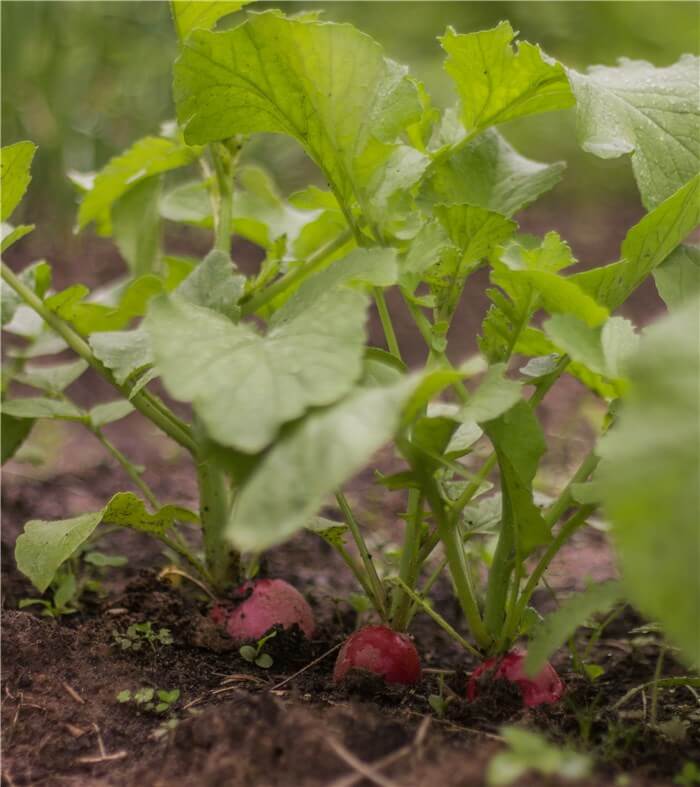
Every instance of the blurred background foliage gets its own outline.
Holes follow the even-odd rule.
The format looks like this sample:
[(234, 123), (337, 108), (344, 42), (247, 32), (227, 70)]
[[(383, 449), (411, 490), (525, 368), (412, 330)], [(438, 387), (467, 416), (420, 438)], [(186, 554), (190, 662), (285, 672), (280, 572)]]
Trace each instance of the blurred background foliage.
[[(77, 198), (65, 172), (98, 170), (110, 157), (140, 137), (157, 132), (160, 124), (174, 116), (170, 88), (172, 62), (177, 52), (167, 2), (32, 2), (8, 0), (2, 1), (2, 131), (3, 145), (28, 137), (41, 146), (34, 167), (34, 184), (25, 210), (35, 220), (50, 220), (55, 233), (69, 233), (74, 217)], [(443, 53), (436, 39), (450, 24), (462, 33), (492, 27), (501, 19), (509, 19), (524, 39), (539, 43), (548, 54), (579, 70), (596, 63), (613, 64), (619, 56), (647, 59), (659, 67), (673, 63), (683, 52), (698, 52), (700, 4), (687, 2), (424, 2), (298, 2), (256, 3), (251, 8), (281, 7), (289, 14), (305, 9), (323, 10), (325, 18), (353, 23), (380, 41), (390, 57), (410, 65), (413, 74), (425, 82), (437, 105), (447, 106), (453, 99), (452, 86), (442, 70)], [(566, 159), (570, 169), (551, 197), (560, 206), (579, 207), (638, 203), (628, 161), (604, 162), (581, 152), (576, 145), (572, 112), (525, 119), (502, 130), (525, 155), (546, 160)], [(286, 192), (308, 181), (312, 167), (294, 144), (262, 139), (254, 141), (248, 155), (265, 161)], [(223, 19), (221, 28), (240, 22), (241, 14)]]

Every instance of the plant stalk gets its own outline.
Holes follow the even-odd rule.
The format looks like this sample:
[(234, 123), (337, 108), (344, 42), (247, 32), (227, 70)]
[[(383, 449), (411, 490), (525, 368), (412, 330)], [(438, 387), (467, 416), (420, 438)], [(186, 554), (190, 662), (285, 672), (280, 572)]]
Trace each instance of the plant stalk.
[(309, 276), (323, 269), (328, 263), (328, 258), (352, 239), (353, 235), (350, 230), (345, 230), (334, 239), (310, 255), (305, 263), (288, 272), (263, 290), (255, 294), (241, 304), (241, 316), (245, 317), (256, 312), (280, 295), (300, 283)]
[(382, 326), (389, 351), (393, 355), (400, 361), (403, 362), (399, 345), (385, 298), (383, 290), (378, 287), (374, 287), (373, 292), (375, 302)]
[(338, 491), (336, 495), (336, 499), (356, 544), (372, 590), (372, 597), (375, 599), (377, 610), (383, 620), (387, 620), (387, 614), (384, 587), (379, 577), (356, 520), (345, 496), (342, 492)]
[(403, 583), (397, 584), (392, 595), (392, 604), (391, 617), (392, 627), (397, 631), (405, 631), (408, 625), (411, 605), (411, 599), (402, 588), (404, 584), (411, 588), (415, 587), (420, 569), (418, 558), (420, 545), (423, 501), (419, 490), (410, 488), (408, 500), (408, 513), (399, 570), (399, 577)]
[[(118, 390), (125, 399), (129, 399), (129, 387), (117, 383), (110, 371), (95, 357), (88, 343), (62, 319), (45, 306), (41, 300), (5, 263), (1, 263), (0, 271), (3, 279), (22, 299), (32, 309), (62, 338), (74, 352), (86, 361), (105, 379)], [(192, 454), (196, 453), (197, 446), (186, 424), (160, 402), (156, 403), (155, 399), (149, 392), (142, 390), (130, 397), (132, 405), (173, 440), (185, 448)]]

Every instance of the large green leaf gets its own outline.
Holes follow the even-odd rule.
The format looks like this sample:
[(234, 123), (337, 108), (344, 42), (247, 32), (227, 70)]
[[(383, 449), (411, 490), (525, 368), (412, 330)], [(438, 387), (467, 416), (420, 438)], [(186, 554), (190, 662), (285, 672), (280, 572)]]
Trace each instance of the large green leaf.
[(198, 28), (209, 29), (213, 28), (221, 17), (236, 12), (253, 0), (239, 0), (235, 1), (225, 0), (171, 0), (171, 11), (176, 31), (180, 40), (184, 40), (191, 31)]
[(308, 407), (331, 404), (345, 394), (362, 372), (362, 358), (365, 336), (366, 298), (350, 289), (328, 293), (306, 309), (293, 313), (293, 301), (275, 313), (266, 336), (260, 336), (251, 325), (233, 323), (218, 313), (189, 304), (178, 298), (160, 298), (154, 301), (146, 319), (157, 367), (170, 393), (178, 400), (191, 402), (213, 438), (222, 444), (248, 452), (257, 452), (269, 444), (282, 424), (301, 416)]
[(194, 160), (200, 152), (195, 148), (189, 147), (175, 140), (158, 137), (147, 137), (138, 141), (125, 152), (111, 159), (95, 178), (91, 188), (86, 194), (80, 206), (78, 217), (78, 228), (82, 229), (92, 221), (96, 221), (103, 226), (107, 222), (114, 203), (136, 185), (146, 179), (170, 170), (185, 166)]
[(700, 291), (700, 246), (694, 245), (681, 245), (658, 267), (653, 271), (654, 279), (658, 292), (670, 310), (674, 310), (691, 298), (695, 297)]
[(570, 70), (569, 75), (576, 98), (579, 138), (584, 149), (602, 158), (613, 158), (631, 153), (634, 173), (645, 206), (650, 210), (673, 194), (700, 170), (700, 135), (697, 130), (700, 119), (700, 92), (698, 88), (699, 58), (685, 54), (676, 64), (658, 69), (647, 62), (621, 59), (616, 67), (594, 66), (585, 75)]
[[(177, 113), (189, 143), (204, 143), (253, 132), (284, 133), (297, 139), (322, 170), (344, 209), (356, 203), (369, 211), (371, 198), (381, 191), (386, 202), (386, 178), (380, 170), (389, 164), (398, 169), (411, 168), (414, 183), (422, 173), (413, 160), (398, 162), (394, 156), (400, 149), (395, 140), (408, 123), (419, 119), (421, 109), (415, 85), (406, 78), (406, 70), (384, 57), (378, 44), (349, 25), (320, 22), (312, 18), (286, 18), (278, 12), (265, 12), (224, 33), (197, 31), (189, 35), (174, 69), (174, 91)], [(394, 174), (396, 185), (405, 189), (409, 179)]]
[(439, 41), (448, 56), (445, 62), (445, 69), (455, 82), (462, 104), (462, 120), (466, 129), (471, 133), (520, 117), (570, 107), (575, 101), (565, 72), (562, 66), (544, 58), (539, 48), (527, 42), (521, 42), (514, 48), (512, 42), (515, 34), (509, 22), (501, 22), (498, 26), (490, 30), (460, 35), (450, 28)]
[(28, 577), (34, 586), (42, 593), (49, 586), (60, 566), (73, 555), (80, 546), (89, 538), (100, 523), (105, 522), (162, 536), (176, 520), (192, 522), (198, 521), (196, 514), (182, 507), (171, 505), (164, 506), (153, 514), (148, 513), (142, 501), (133, 494), (124, 492), (115, 494), (102, 511), (83, 514), (70, 519), (54, 521), (34, 520), (27, 523), (22, 534), (16, 540), (15, 557), (19, 570)]
[(571, 278), (594, 297), (596, 301), (612, 310), (618, 308), (655, 268), (659, 266), (700, 222), (700, 175), (696, 175), (693, 179), (649, 213), (628, 232), (622, 245), (622, 259), (610, 265), (577, 274)]
[(421, 189), (421, 198), (430, 203), (442, 203), (451, 204), (466, 203), (484, 208), (509, 217), (535, 200), (538, 196), (552, 188), (561, 178), (566, 165), (562, 162), (547, 164), (528, 159), (518, 153), (495, 129), (491, 129), (438, 161), (431, 169)]
[(12, 214), (22, 198), (31, 180), (30, 169), (33, 158), (37, 148), (32, 142), (24, 141), (3, 147), (0, 151), (0, 189), (2, 193), (2, 204), (0, 210), (0, 221), (5, 222)]
[(102, 511), (84, 514), (68, 519), (55, 521), (33, 520), (26, 524), (23, 532), (17, 539), (15, 549), (15, 559), (19, 570), (28, 577), (34, 586), (41, 592), (47, 589), (59, 568), (93, 532), (102, 519)]
[(235, 547), (246, 550), (260, 550), (281, 542), (303, 527), (333, 491), (362, 468), (376, 450), (391, 438), (399, 423), (402, 404), (410, 393), (414, 382), (404, 380), (390, 387), (358, 389), (341, 401), (330, 407), (311, 413), (299, 423), (289, 428), (268, 452), (238, 495), (227, 530), (227, 535)]
[(687, 663), (696, 667), (700, 665), (700, 629), (698, 622), (700, 596), (699, 545), (700, 499), (697, 482), (700, 475), (700, 403), (698, 393), (700, 366), (698, 339), (700, 335), (700, 300), (696, 297), (675, 314), (649, 329), (630, 365), (630, 389), (618, 421), (598, 445), (603, 460), (595, 477), (601, 492), (605, 513), (609, 517), (622, 568), (624, 586), (630, 600), (646, 615), (659, 621), (672, 641), (680, 648)]
[(525, 669), (529, 675), (534, 676), (540, 671), (550, 656), (574, 634), (579, 626), (583, 625), (596, 613), (606, 612), (623, 597), (623, 592), (619, 582), (612, 581), (599, 584), (593, 584), (581, 593), (576, 593), (567, 600), (533, 629), (529, 636)]
[(140, 326), (134, 330), (126, 331), (102, 332), (93, 334), (88, 341), (95, 355), (106, 367), (112, 371), (116, 380), (119, 384), (130, 383), (130, 395), (132, 396), (157, 374), (151, 368), (154, 360), (148, 335), (144, 327)]
[(71, 402), (45, 397), (25, 397), (12, 400), (6, 400), (2, 402), (2, 412), (16, 418), (27, 418), (31, 419), (48, 418), (79, 421), (84, 419), (85, 413)]

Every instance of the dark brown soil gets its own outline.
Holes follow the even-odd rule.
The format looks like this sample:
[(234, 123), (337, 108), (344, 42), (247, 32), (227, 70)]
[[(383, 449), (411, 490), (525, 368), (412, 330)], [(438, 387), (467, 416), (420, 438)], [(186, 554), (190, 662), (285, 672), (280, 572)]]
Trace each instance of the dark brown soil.
[[(590, 658), (605, 671), (593, 684), (574, 672), (568, 650), (561, 650), (553, 660), (568, 685), (566, 699), (557, 705), (527, 712), (511, 687), (496, 684), (471, 705), (464, 700), (467, 677), (476, 663), (425, 616), (416, 617), (413, 631), (426, 673), (415, 689), (396, 689), (361, 680), (339, 689), (330, 681), (336, 647), (358, 622), (346, 598), (357, 588), (342, 564), (327, 545), (304, 533), (268, 555), (263, 570), (291, 582), (309, 597), (320, 628), (310, 644), (280, 636), (268, 643), (274, 665), (266, 671), (248, 663), (212, 633), (206, 617), (207, 601), (185, 586), (174, 587), (158, 580), (154, 568), (164, 564), (158, 548), (136, 533), (115, 533), (104, 540), (108, 551), (128, 556), (129, 564), (106, 574), (103, 596), (88, 594), (80, 613), (54, 621), (17, 608), (19, 600), (35, 593), (15, 568), (12, 552), (17, 533), (28, 518), (60, 518), (98, 508), (119, 488), (131, 488), (123, 472), (104, 456), (100, 446), (77, 428), (59, 426), (41, 432), (42, 466), (13, 461), (6, 468), (3, 489), (2, 567), (3, 571), (2, 785), (24, 785), (250, 787), (293, 787), (369, 785), (476, 787), (485, 784), (486, 765), (501, 746), (499, 731), (503, 724), (524, 724), (541, 730), (553, 741), (594, 753), (595, 775), (577, 785), (612, 787), (624, 772), (633, 787), (669, 786), (685, 761), (700, 761), (700, 730), (697, 697), (684, 688), (661, 692), (657, 720), (694, 719), (683, 741), (675, 743), (650, 727), (650, 692), (640, 692), (615, 711), (612, 706), (632, 688), (652, 679), (658, 654), (656, 637), (629, 633), (642, 622), (630, 609), (607, 628)], [(107, 430), (117, 446), (148, 467), (147, 478), (162, 501), (196, 505), (194, 476), (185, 458), (134, 415)], [(551, 450), (545, 485), (556, 485), (591, 443), (593, 431), (581, 414), (591, 405), (575, 382), (564, 380), (541, 408)], [(568, 591), (615, 575), (614, 562), (604, 532), (593, 528), (576, 536), (547, 574), (554, 591)], [(377, 490), (367, 470), (350, 485), (351, 498), (384, 544), (399, 533), (402, 495)], [(461, 357), (474, 350), (473, 340), (485, 306), (482, 282), (476, 280), (454, 327), (456, 352)], [(175, 642), (135, 652), (122, 650), (112, 636), (132, 623), (149, 621), (170, 630)], [(172, 712), (157, 716), (116, 700), (118, 692), (145, 687), (181, 690)], [(581, 240), (580, 257), (587, 262), (613, 259), (623, 232), (615, 221), (602, 242), (596, 232)], [(114, 256), (97, 254), (99, 269), (80, 265), (80, 277), (89, 284), (101, 282), (120, 271)], [(105, 386), (87, 374), (70, 391), (82, 403), (111, 398)], [(446, 580), (436, 586), (435, 607), (459, 629), (463, 626)], [(642, 324), (660, 309), (652, 286), (640, 291), (630, 310)], [(422, 360), (399, 304), (395, 304), (400, 341), (411, 364)], [(446, 713), (437, 718), (427, 699), (439, 689), (435, 670), (446, 670)], [(78, 263), (59, 256), (58, 285), (73, 281)], [(572, 784), (532, 773), (516, 782), (527, 787)], [(18, 268), (39, 250), (22, 247), (13, 253)], [(680, 674), (681, 668), (668, 656), (663, 674)], [(534, 602), (543, 609), (552, 603), (547, 593), (539, 593)], [(375, 765), (372, 779), (364, 778), (362, 770)], [(388, 451), (378, 461), (391, 463)]]

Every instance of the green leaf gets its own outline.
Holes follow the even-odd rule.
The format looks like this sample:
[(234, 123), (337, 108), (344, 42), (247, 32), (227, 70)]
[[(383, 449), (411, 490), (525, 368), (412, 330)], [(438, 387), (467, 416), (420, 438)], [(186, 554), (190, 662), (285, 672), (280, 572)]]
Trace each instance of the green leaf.
[[(373, 196), (386, 188), (382, 168), (388, 167), (399, 147), (395, 142), (404, 127), (420, 117), (421, 108), (415, 85), (407, 79), (405, 70), (384, 57), (378, 44), (349, 25), (327, 23), (311, 18), (286, 18), (278, 12), (265, 12), (224, 33), (192, 32), (174, 69), (174, 94), (178, 116), (188, 142), (200, 144), (256, 132), (282, 133), (296, 138), (321, 169), (344, 210), (355, 203), (371, 213), (369, 203)], [(414, 181), (420, 177), (421, 169), (413, 165)], [(399, 181), (404, 189), (408, 182), (402, 177)]]
[(437, 220), (433, 219), (425, 222), (409, 246), (407, 251), (400, 261), (400, 285), (404, 291), (413, 294), (422, 281), (422, 274), (434, 265), (438, 263), (444, 253), (451, 245), (444, 227)]
[(697, 77), (700, 60), (692, 55), (683, 55), (679, 61), (669, 67), (657, 68), (644, 61), (634, 61), (622, 58), (616, 67), (592, 66), (585, 75), (570, 70), (569, 75), (577, 104), (578, 136), (584, 150), (602, 158), (614, 158), (631, 153), (634, 173), (645, 206), (651, 210), (673, 194), (700, 170), (700, 137), (697, 132), (700, 115), (700, 99), (697, 88)]
[(376, 450), (391, 438), (398, 426), (402, 407), (415, 383), (406, 380), (388, 388), (358, 389), (335, 405), (311, 413), (299, 423), (291, 426), (266, 454), (246, 484), (240, 489), (226, 533), (232, 544), (242, 550), (261, 550), (283, 541), (305, 525), (332, 492), (362, 468)]
[[(51, 265), (41, 260), (25, 268), (19, 275), (20, 280), (42, 299), (51, 285), (52, 273)], [(23, 302), (19, 295), (3, 280), (0, 285), (1, 302), (0, 307), (0, 315), (3, 326), (9, 324), (18, 308)]]
[(242, 294), (245, 281), (245, 277), (239, 274), (234, 273), (235, 268), (228, 254), (218, 250), (212, 250), (175, 291), (176, 295), (185, 300), (196, 305), (206, 307), (234, 319), (238, 314), (237, 304)]
[(508, 508), (508, 516), (504, 515), (504, 529), (507, 523), (513, 526), (513, 544), (523, 558), (539, 546), (547, 543), (552, 538), (540, 512), (533, 500), (532, 483), (540, 461), (547, 448), (540, 424), (528, 403), (522, 400), (500, 417), (484, 424), (484, 430), (496, 449), (500, 469), (504, 511)]
[(131, 701), (132, 695), (130, 690), (123, 690), (116, 695), (117, 702), (124, 703)]
[[(492, 269), (491, 280), (498, 288), (486, 291), (492, 304), (484, 320), (478, 346), (491, 363), (506, 361), (515, 350), (522, 351), (518, 345), (522, 337), (528, 330), (528, 324), (537, 310), (542, 307), (551, 313), (569, 312), (579, 316), (587, 323), (598, 324), (606, 318), (607, 310), (600, 306), (573, 281), (575, 277), (565, 278), (556, 273), (575, 262), (568, 246), (555, 232), (549, 232), (542, 241), (525, 235), (496, 251), (491, 260)], [(553, 351), (549, 348), (529, 354), (546, 354)]]
[(157, 535), (165, 534), (175, 521), (194, 522), (199, 522), (197, 515), (188, 509), (174, 505), (165, 505), (152, 514), (148, 512), (142, 500), (132, 493), (122, 492), (113, 496), (101, 514), (101, 521), (144, 532), (153, 533)]
[(490, 787), (502, 787), (513, 784), (530, 770), (545, 776), (557, 776), (569, 780), (585, 779), (590, 774), (593, 764), (588, 756), (557, 745), (551, 744), (540, 734), (518, 727), (506, 727), (499, 730), (509, 749), (497, 754), (490, 760), (486, 775), (486, 784)]
[(43, 397), (24, 397), (24, 398), (2, 401), (2, 413), (18, 418), (52, 418), (66, 420), (81, 420), (85, 419), (85, 413), (71, 402)]
[(32, 142), (24, 141), (0, 148), (0, 189), (2, 193), (2, 205), (0, 209), (0, 221), (5, 222), (12, 214), (24, 195), (31, 180), (30, 169), (37, 148)]
[(111, 212), (112, 236), (121, 254), (126, 261), (132, 274), (139, 275), (152, 272), (156, 269), (159, 257), (160, 236), (161, 232), (159, 206), (161, 190), (160, 178), (151, 177), (137, 183), (113, 203)]
[(611, 311), (618, 308), (655, 268), (659, 266), (700, 222), (700, 175), (696, 175), (693, 179), (648, 214), (628, 232), (622, 246), (622, 259), (610, 265), (575, 274), (572, 279), (595, 298), (597, 302), (608, 307)]
[(562, 162), (546, 164), (526, 158), (518, 153), (495, 129), (491, 129), (438, 161), (431, 169), (421, 188), (420, 197), (429, 203), (440, 203), (453, 204), (465, 203), (496, 212), (509, 217), (532, 202), (559, 182), (566, 165)]
[(347, 524), (324, 518), (316, 515), (305, 524), (305, 528), (318, 536), (330, 545), (334, 547), (345, 545), (345, 538), (349, 528)]
[(358, 293), (342, 290), (330, 293), (299, 313), (294, 313), (293, 301), (275, 313), (266, 336), (262, 337), (249, 325), (235, 325), (221, 315), (174, 299), (161, 298), (153, 303), (146, 320), (158, 368), (170, 393), (178, 400), (191, 402), (213, 438), (222, 444), (253, 453), (268, 445), (281, 425), (300, 416), (310, 407), (330, 404), (345, 394), (361, 373), (365, 333), (366, 299)]
[(496, 364), (489, 369), (478, 387), (471, 395), (468, 401), (460, 411), (458, 417), (463, 423), (481, 423), (492, 420), (503, 414), (521, 400), (521, 383), (504, 377), (505, 368), (504, 364)]
[(424, 277), (429, 285), (437, 306), (446, 318), (452, 314), (459, 300), (466, 278), (473, 272), (480, 260), (488, 256), (496, 246), (508, 239), (516, 229), (516, 224), (500, 215), (481, 208), (468, 205), (437, 205), (434, 210), (435, 215), (443, 226), (453, 246), (447, 249), (436, 266), (430, 269)]
[(631, 322), (621, 317), (615, 317), (608, 320), (601, 326), (593, 329), (572, 315), (563, 314), (554, 316), (544, 324), (545, 332), (558, 348), (569, 355), (572, 359), (584, 365), (591, 371), (614, 381), (625, 378), (625, 367), (631, 355), (636, 351), (639, 339)]
[(52, 581), (58, 569), (92, 533), (101, 521), (102, 512), (84, 514), (70, 519), (55, 521), (32, 520), (25, 525), (24, 531), (16, 540), (15, 557), (18, 568), (40, 592), (44, 592)]
[(117, 382), (123, 384), (136, 378), (131, 391), (131, 396), (153, 377), (147, 376), (147, 371), (154, 361), (149, 337), (144, 327), (140, 326), (134, 330), (96, 333), (89, 337), (90, 345), (95, 355), (106, 367), (112, 371)]
[(137, 184), (151, 177), (167, 171), (185, 166), (193, 161), (199, 154), (198, 150), (174, 140), (157, 137), (147, 137), (138, 141), (125, 152), (111, 159), (95, 178), (91, 188), (86, 194), (80, 206), (78, 217), (78, 229), (82, 229), (93, 221), (104, 224), (108, 219), (114, 203)]
[(3, 464), (14, 456), (17, 451), (26, 439), (34, 426), (34, 420), (25, 418), (16, 418), (7, 414), (2, 411), (0, 420), (1, 464)]
[(575, 633), (578, 627), (584, 625), (593, 614), (607, 611), (622, 598), (623, 592), (620, 583), (616, 581), (611, 581), (600, 584), (593, 584), (581, 593), (576, 593), (565, 601), (534, 628), (529, 637), (525, 667), (527, 674), (533, 677), (538, 673), (553, 653), (567, 641), (569, 637)]
[(122, 419), (134, 411), (134, 407), (129, 401), (123, 400), (116, 400), (111, 402), (97, 405), (91, 408), (88, 414), (90, 421), (94, 427), (99, 428), (109, 423)]
[(261, 653), (255, 660), (255, 664), (261, 668), (265, 669), (269, 669), (273, 664), (273, 660), (271, 656), (266, 653)]
[(698, 411), (700, 300), (696, 296), (677, 312), (648, 330), (629, 366), (630, 388), (618, 420), (598, 445), (603, 460), (595, 476), (618, 550), (626, 594), (642, 613), (660, 622), (671, 641), (679, 647), (686, 662), (691, 666), (700, 665), (700, 631), (697, 625), (697, 601), (700, 596), (700, 575), (697, 569), (698, 524), (700, 520), (700, 500), (698, 496), (698, 473), (700, 469), (700, 421)]
[(35, 225), (21, 225), (14, 227), (6, 223), (2, 223), (1, 228), (0, 226), (1, 232), (0, 252), (3, 252), (23, 237), (30, 233), (35, 227)]
[(658, 267), (653, 272), (654, 278), (657, 290), (669, 309), (673, 311), (695, 296), (700, 292), (700, 246), (692, 245), (681, 245)]
[(171, 0), (171, 11), (176, 31), (180, 40), (184, 40), (192, 30), (200, 28), (209, 30), (213, 28), (221, 17), (236, 12), (253, 0), (238, 0), (234, 2), (227, 0), (217, 0), (213, 1), (201, 0)]
[(533, 114), (566, 108), (573, 105), (574, 99), (565, 71), (561, 65), (545, 59), (538, 47), (526, 42), (519, 42), (515, 48), (512, 43), (515, 33), (508, 22), (502, 22), (491, 30), (467, 34), (458, 34), (450, 28), (439, 40), (448, 56), (444, 68), (455, 82), (462, 105), (461, 119), (468, 132), (475, 133), (490, 126)]
[(44, 391), (50, 394), (56, 395), (62, 392), (84, 373), (88, 366), (86, 361), (81, 359), (71, 362), (46, 366), (27, 365), (22, 372), (15, 375), (14, 379), (18, 382)]

